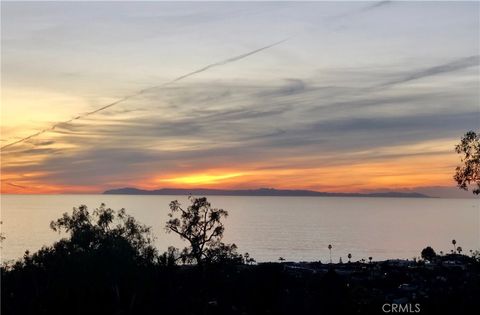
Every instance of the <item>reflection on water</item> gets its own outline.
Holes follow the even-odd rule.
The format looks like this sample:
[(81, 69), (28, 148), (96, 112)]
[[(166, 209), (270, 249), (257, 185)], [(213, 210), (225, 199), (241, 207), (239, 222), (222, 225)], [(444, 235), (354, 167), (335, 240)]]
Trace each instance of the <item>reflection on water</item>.
[[(428, 245), (439, 251), (448, 252), (451, 248), (450, 240), (455, 239), (466, 253), (470, 249), (479, 249), (480, 204), (478, 199), (421, 199), (399, 198), (348, 198), (326, 197), (259, 197), (213, 196), (209, 198), (214, 207), (222, 207), (230, 212), (226, 222), (225, 242), (236, 242), (241, 253), (248, 252), (259, 261), (275, 261), (281, 256), (288, 260), (325, 261), (329, 260), (328, 244), (333, 244), (332, 255), (334, 262), (341, 256), (344, 262), (348, 253), (353, 255), (353, 261), (371, 256), (375, 259), (398, 258), (411, 258), (419, 255), (421, 249)], [(169, 201), (176, 199), (187, 204), (187, 197), (173, 196), (80, 195), (2, 195), (1, 200), (1, 218), (3, 222), (2, 231), (7, 238), (2, 245), (2, 261), (21, 257), (26, 249), (33, 251), (62, 237), (49, 229), (49, 223), (74, 206), (85, 204), (92, 209), (103, 202), (113, 209), (124, 208), (141, 222), (153, 227), (158, 248), (163, 251), (170, 245), (181, 247), (185, 245), (176, 235), (165, 233), (164, 226), (167, 216)]]

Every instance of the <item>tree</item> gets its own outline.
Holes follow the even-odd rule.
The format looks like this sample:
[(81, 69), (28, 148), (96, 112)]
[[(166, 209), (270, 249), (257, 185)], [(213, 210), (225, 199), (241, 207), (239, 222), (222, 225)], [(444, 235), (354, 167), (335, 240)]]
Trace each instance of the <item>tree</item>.
[(452, 243), (454, 247), (453, 254), (456, 250), (456, 240), (454, 239), (453, 238)]
[(480, 251), (478, 250), (474, 250), (476, 251), (472, 251), (471, 257), (478, 263), (480, 263)]
[(351, 262), (352, 254), (350, 253), (347, 255), (348, 259), (348, 263), (350, 263)]
[[(2, 232), (0, 232), (0, 243), (4, 241), (3, 240), (7, 239), (6, 238)], [(2, 220), (1, 222), (0, 220), (0, 227), (3, 223)]]
[(83, 205), (77, 208), (73, 208), (72, 214), (64, 213), (62, 217), (50, 223), (51, 229), (59, 232), (64, 231), (69, 234), (69, 238), (61, 240), (54, 245), (55, 249), (60, 250), (60, 247), (67, 252), (62, 252), (63, 255), (73, 253), (97, 253), (102, 255), (102, 257), (115, 257), (125, 259), (133, 259), (140, 263), (151, 262), (156, 258), (156, 250), (153, 246), (153, 238), (150, 227), (140, 224), (122, 208), (117, 212), (107, 207), (102, 203), (99, 208), (95, 209), (92, 214), (88, 210), (87, 206)]
[(253, 264), (257, 261), (252, 257), (250, 257), (250, 255), (247, 251), (244, 255), (244, 259), (245, 263), (251, 265), (249, 264)]
[(436, 254), (433, 248), (429, 246), (428, 246), (422, 250), (421, 253), (421, 257), (425, 260), (432, 261), (436, 256)]
[(172, 267), (176, 265), (178, 260), (181, 259), (181, 256), (178, 249), (172, 246), (169, 246), (166, 252), (159, 256), (158, 260), (161, 266)]
[(169, 219), (166, 223), (166, 228), (167, 232), (174, 232), (189, 243), (189, 247), (184, 248), (181, 254), (184, 260), (189, 263), (195, 262), (199, 265), (206, 263), (235, 262), (239, 261), (242, 257), (236, 253), (236, 244), (225, 244), (220, 241), (223, 238), (224, 226), (221, 220), (228, 216), (228, 212), (222, 209), (212, 208), (206, 197), (198, 198), (189, 196), (191, 204), (187, 209), (183, 209), (177, 200), (170, 202), (170, 208)]
[(15, 305), (13, 310), (4, 312), (3, 302), (1, 314), (34, 314), (38, 313), (55, 314), (59, 312), (70, 313), (87, 314), (94, 310), (107, 314), (134, 314), (131, 308), (140, 307), (142, 300), (137, 298), (147, 292), (153, 282), (151, 276), (156, 266), (157, 257), (149, 227), (139, 223), (123, 209), (115, 211), (102, 204), (91, 213), (85, 205), (73, 209), (73, 213), (65, 213), (58, 219), (49, 224), (54, 231), (62, 232), (63, 238), (55, 242), (50, 246), (45, 246), (33, 253), (26, 251), (23, 258), (2, 268), (2, 302), (5, 297), (10, 297), (8, 304)]
[(478, 186), (473, 189), (473, 193), (477, 195), (480, 194), (480, 132), (478, 135), (473, 131), (469, 131), (464, 135), (459, 144), (455, 146), (455, 151), (462, 156), (461, 160), (463, 164), (456, 167), (456, 171), (454, 178), (457, 184), (460, 189), (468, 190), (468, 186), (472, 184)]
[(332, 263), (332, 255), (331, 254), (332, 246), (330, 243), (328, 246), (330, 257), (330, 263)]
[(457, 249), (458, 254), (461, 254), (463, 250), (461, 246), (458, 246)]

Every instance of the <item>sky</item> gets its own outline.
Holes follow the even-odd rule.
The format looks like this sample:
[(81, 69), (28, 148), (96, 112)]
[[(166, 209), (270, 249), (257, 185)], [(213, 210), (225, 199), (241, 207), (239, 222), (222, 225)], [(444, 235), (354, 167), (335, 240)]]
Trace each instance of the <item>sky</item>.
[(50, 2), (1, 2), (2, 81), (1, 132), (1, 193), (98, 193), (108, 189), (124, 187), (155, 189), (163, 187), (245, 189), (266, 187), (337, 192), (414, 191), (447, 197), (471, 195), (457, 190), (452, 175), (460, 161), (453, 148), (464, 132), (480, 127), (479, 2), (384, 2), (377, 2)]

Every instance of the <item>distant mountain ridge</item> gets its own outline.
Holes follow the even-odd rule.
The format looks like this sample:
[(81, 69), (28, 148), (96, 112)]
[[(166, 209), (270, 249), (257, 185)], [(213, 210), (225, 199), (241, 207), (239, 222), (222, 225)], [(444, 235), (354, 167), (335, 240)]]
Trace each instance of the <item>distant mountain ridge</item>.
[(198, 188), (192, 189), (165, 188), (154, 190), (144, 190), (136, 188), (127, 187), (125, 188), (106, 190), (103, 194), (148, 195), (181, 195), (212, 196), (216, 195), (229, 196), (296, 196), (301, 197), (314, 196), (337, 197), (386, 197), (409, 198), (432, 198), (429, 196), (424, 194), (413, 192), (390, 192), (368, 193), (332, 193), (307, 190), (283, 190), (271, 188), (250, 189), (242, 190), (233, 190), (211, 189)]

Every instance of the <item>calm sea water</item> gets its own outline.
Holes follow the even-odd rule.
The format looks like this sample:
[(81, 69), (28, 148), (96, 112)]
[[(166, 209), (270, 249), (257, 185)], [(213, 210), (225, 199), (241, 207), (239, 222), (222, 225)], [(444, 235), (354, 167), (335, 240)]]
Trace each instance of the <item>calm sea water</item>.
[[(352, 253), (354, 261), (371, 256), (376, 260), (391, 258), (411, 258), (419, 255), (421, 249), (428, 245), (433, 246), (436, 251), (450, 251), (452, 238), (466, 251), (480, 248), (480, 203), (478, 199), (350, 198), (324, 197), (247, 197), (214, 196), (209, 197), (214, 207), (220, 207), (230, 211), (226, 222), (225, 242), (236, 242), (241, 253), (248, 252), (259, 261), (276, 261), (281, 256), (288, 260), (299, 261), (329, 260), (328, 244), (333, 244), (332, 257), (337, 262), (341, 256), (345, 262), (348, 253)], [(167, 217), (169, 201), (176, 199), (186, 203), (188, 198), (179, 196), (79, 195), (2, 195), (1, 203), (2, 232), (7, 239), (2, 243), (2, 261), (19, 258), (27, 250), (34, 251), (57, 240), (62, 236), (49, 229), (49, 223), (73, 207), (84, 203), (92, 209), (104, 201), (110, 208), (118, 209), (123, 207), (139, 221), (153, 227), (157, 247), (163, 251), (170, 245), (181, 247), (186, 246), (177, 236), (165, 233), (164, 227)]]

